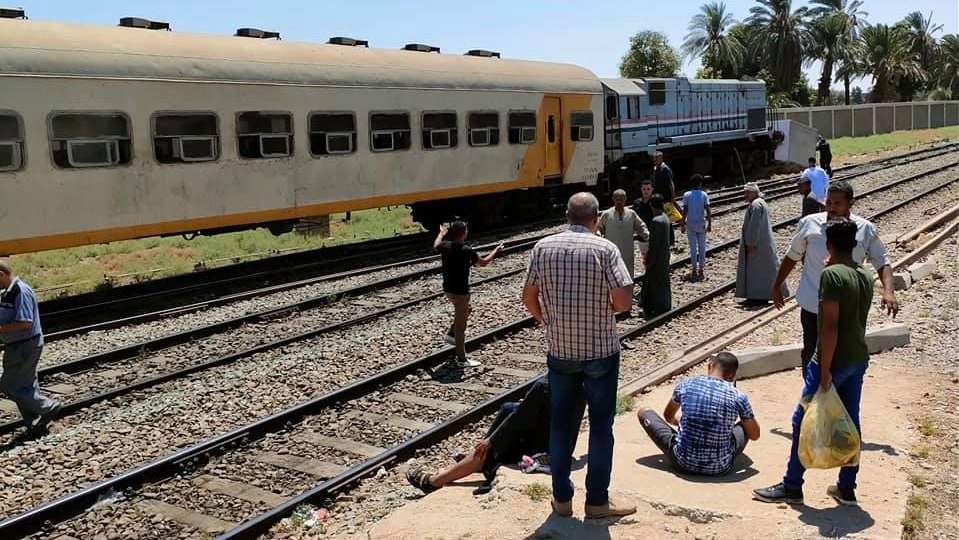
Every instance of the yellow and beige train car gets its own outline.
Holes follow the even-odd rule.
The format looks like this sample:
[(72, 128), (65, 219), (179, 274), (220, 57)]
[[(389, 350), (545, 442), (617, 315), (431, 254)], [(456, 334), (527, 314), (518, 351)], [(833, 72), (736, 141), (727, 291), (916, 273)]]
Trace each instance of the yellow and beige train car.
[(481, 50), (466, 55), (438, 53), (430, 47), (412, 45), (400, 51), (369, 48), (359, 41), (340, 38), (321, 45), (257, 38), (271, 35), (244, 28), (235, 36), (194, 35), (160, 29), (133, 18), (116, 27), (0, 19), (0, 254), (12, 254), (158, 235), (208, 233), (264, 226), (276, 232), (289, 230), (296, 220), (338, 212), (393, 205), (411, 205), (415, 218), (429, 228), (455, 215), (489, 223), (537, 213), (552, 199), (595, 184), (603, 169), (603, 90), (600, 80), (586, 69), (570, 65), (502, 59)]

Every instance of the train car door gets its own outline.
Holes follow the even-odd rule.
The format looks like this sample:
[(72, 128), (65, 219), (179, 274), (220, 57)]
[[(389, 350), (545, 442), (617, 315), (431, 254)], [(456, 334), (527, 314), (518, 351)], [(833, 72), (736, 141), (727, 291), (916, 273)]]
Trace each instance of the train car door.
[(546, 139), (545, 144), (545, 153), (544, 176), (549, 177), (562, 176), (562, 138), (563, 132), (562, 127), (561, 100), (557, 97), (545, 97), (543, 105), (543, 120), (545, 124)]

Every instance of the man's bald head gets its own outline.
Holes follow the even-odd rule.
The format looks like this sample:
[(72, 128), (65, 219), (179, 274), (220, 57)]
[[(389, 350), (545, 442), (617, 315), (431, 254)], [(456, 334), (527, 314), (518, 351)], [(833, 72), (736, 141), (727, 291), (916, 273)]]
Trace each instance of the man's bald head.
[(567, 210), (567, 218), (570, 224), (594, 227), (598, 218), (599, 206), (598, 200), (592, 193), (586, 192), (580, 192), (571, 196), (568, 201)]

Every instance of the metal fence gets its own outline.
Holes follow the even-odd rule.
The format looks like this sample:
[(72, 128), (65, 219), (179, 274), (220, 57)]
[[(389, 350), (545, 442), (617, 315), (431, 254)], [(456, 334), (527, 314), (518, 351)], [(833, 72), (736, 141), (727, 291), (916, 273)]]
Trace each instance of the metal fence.
[(925, 129), (959, 125), (959, 101), (929, 101), (927, 102), (905, 102), (836, 106), (790, 108), (778, 109), (774, 111), (775, 116), (795, 121), (814, 128), (822, 135), (828, 138), (855, 136), (865, 136), (901, 130)]

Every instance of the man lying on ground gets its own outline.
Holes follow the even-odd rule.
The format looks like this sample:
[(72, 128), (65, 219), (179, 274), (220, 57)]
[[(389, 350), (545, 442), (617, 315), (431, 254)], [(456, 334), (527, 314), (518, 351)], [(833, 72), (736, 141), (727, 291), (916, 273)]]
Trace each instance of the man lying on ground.
[[(477, 443), (472, 454), (461, 458), (455, 463), (436, 473), (431, 474), (419, 467), (411, 468), (407, 474), (408, 481), (425, 493), (430, 493), (449, 483), (482, 471), (485, 477), (485, 483), (473, 493), (480, 494), (488, 491), (499, 467), (505, 464), (518, 464), (524, 457), (548, 452), (550, 424), (550, 392), (547, 378), (544, 376), (535, 382), (521, 402), (505, 403), (500, 409), (484, 439)], [(571, 448), (575, 448), (585, 405), (581, 392), (575, 399), (575, 411), (571, 428), (572, 440)]]
[[(704, 475), (722, 475), (731, 471), (734, 458), (743, 451), (748, 441), (760, 438), (760, 428), (754, 416), (748, 397), (734, 386), (739, 363), (735, 355), (723, 351), (708, 362), (708, 375), (685, 379), (677, 385), (664, 411), (665, 420), (650, 408), (640, 407), (637, 415), (642, 426), (673, 468), (680, 473)], [(681, 409), (682, 413), (678, 421), (676, 415)], [(677, 432), (672, 426), (678, 426)]]

